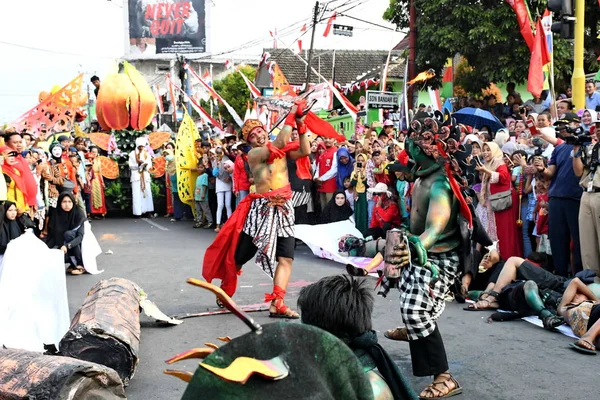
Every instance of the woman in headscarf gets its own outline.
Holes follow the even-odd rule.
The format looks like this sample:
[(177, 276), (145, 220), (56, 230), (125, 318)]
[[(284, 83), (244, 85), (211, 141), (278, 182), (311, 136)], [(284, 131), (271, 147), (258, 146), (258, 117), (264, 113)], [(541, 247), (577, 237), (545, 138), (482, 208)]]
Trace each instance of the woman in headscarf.
[(346, 195), (344, 190), (337, 190), (331, 200), (327, 204), (323, 210), (321, 216), (321, 223), (326, 224), (335, 222), (344, 221), (350, 218), (353, 214), (352, 208), (350, 206), (347, 200)]
[(43, 190), (47, 211), (46, 216), (46, 223), (40, 237), (43, 238), (47, 236), (48, 225), (48, 221), (51, 215), (55, 212), (57, 207), (59, 194), (63, 191), (68, 190), (64, 188), (70, 186), (72, 191), (72, 183), (69, 178), (71, 173), (68, 165), (63, 162), (62, 153), (63, 151), (60, 143), (55, 141), (50, 146), (50, 159), (46, 165), (42, 164), (41, 171)]
[(580, 125), (584, 130), (585, 132), (589, 133), (591, 127), (596, 125), (597, 119), (597, 112), (593, 110), (589, 109), (585, 109), (583, 112), (581, 120), (581, 125)]
[(10, 201), (6, 201), (0, 208), (0, 261), (3, 256), (7, 248), (8, 243), (12, 240), (17, 238), (24, 232), (16, 220), (17, 216), (17, 208), (16, 204)]
[(94, 219), (101, 219), (105, 216), (107, 212), (105, 196), (105, 186), (102, 174), (102, 165), (99, 155), (99, 149), (95, 146), (90, 146), (90, 158), (92, 165), (92, 172), (93, 170), (92, 179), (90, 184), (91, 190), (91, 214)]
[(368, 228), (368, 205), (366, 191), (367, 193), (367, 179), (365, 170), (368, 158), (364, 153), (359, 153), (356, 157), (356, 162), (351, 177), (351, 185), (355, 188), (356, 198), (354, 203), (355, 221), (356, 228), (363, 234), (365, 234)]
[(354, 166), (354, 159), (350, 155), (348, 149), (341, 147), (337, 152), (337, 170), (336, 181), (338, 190), (345, 190), (344, 183), (345, 179), (351, 176)]
[(79, 275), (85, 272), (83, 265), (82, 251), (81, 246), (84, 234), (84, 222), (87, 220), (85, 214), (76, 204), (74, 196), (68, 192), (62, 192), (58, 198), (58, 205), (56, 210), (50, 218), (47, 244), (49, 248), (58, 248), (62, 250), (65, 255), (65, 262), (72, 265), (66, 271), (73, 275)]
[[(488, 142), (483, 145), (482, 153), (484, 164), (476, 167), (477, 171), (481, 174), (482, 185), (479, 197), (480, 204), (477, 212), (486, 231), (492, 241), (499, 241), (499, 251), (502, 258), (506, 260), (513, 256), (522, 257), (522, 246), (521, 235), (517, 226), (518, 212), (518, 199), (517, 194), (512, 185), (510, 172), (503, 160), (503, 154), (496, 142)], [(490, 196), (510, 191), (511, 205), (503, 210), (493, 211)]]
[(18, 153), (6, 146), (0, 147), (0, 153), (4, 159), (4, 163), (2, 166), (2, 171), (5, 176), (7, 191), (7, 199), (15, 204), (17, 208), (18, 215), (21, 215), (29, 210), (29, 197), (28, 188), (25, 182), (24, 173), (30, 173), (30, 170), (24, 171), (22, 170), (17, 160)]

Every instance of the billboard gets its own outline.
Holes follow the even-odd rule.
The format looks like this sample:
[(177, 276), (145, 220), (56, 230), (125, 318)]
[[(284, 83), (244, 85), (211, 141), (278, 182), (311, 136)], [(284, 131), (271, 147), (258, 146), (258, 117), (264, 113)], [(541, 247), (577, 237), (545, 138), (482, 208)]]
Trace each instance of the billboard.
[(129, 55), (143, 57), (164, 54), (181, 54), (206, 53), (206, 17), (205, 0), (128, 0), (129, 28)]

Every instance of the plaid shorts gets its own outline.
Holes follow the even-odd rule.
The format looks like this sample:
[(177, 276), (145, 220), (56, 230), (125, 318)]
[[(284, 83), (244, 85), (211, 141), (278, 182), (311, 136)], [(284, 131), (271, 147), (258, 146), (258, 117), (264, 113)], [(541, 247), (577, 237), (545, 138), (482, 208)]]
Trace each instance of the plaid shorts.
[(427, 268), (415, 265), (411, 265), (404, 270), (398, 282), (400, 293), (400, 304), (402, 318), (406, 326), (409, 340), (415, 340), (429, 336), (436, 328), (435, 322), (441, 315), (445, 307), (445, 296), (449, 288), (453, 284), (458, 271), (459, 257), (457, 250), (444, 253), (428, 253), (428, 262), (435, 265), (439, 271), (438, 281), (432, 287), (428, 286), (432, 279), (431, 271)]

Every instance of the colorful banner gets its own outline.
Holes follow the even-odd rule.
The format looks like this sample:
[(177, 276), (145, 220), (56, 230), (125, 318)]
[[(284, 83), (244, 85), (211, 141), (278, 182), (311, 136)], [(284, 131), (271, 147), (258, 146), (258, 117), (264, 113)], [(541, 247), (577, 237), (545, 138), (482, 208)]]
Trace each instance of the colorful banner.
[(128, 54), (132, 56), (137, 56), (141, 58), (158, 54), (194, 54), (207, 52), (206, 39), (206, 25), (205, 0), (128, 0), (129, 16), (129, 30), (130, 46)]

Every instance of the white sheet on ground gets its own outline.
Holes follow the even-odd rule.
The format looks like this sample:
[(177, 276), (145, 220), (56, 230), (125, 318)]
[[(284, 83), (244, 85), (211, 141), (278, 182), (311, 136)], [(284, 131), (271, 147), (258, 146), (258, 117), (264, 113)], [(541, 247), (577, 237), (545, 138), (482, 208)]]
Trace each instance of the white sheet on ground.
[[(569, 325), (563, 324), (557, 328), (557, 331), (561, 333), (566, 336), (571, 337), (575, 339), (579, 339), (579, 337), (574, 334)], [(524, 317), (520, 319), (535, 325), (543, 329), (543, 322), (538, 317), (534, 316), (530, 316), (528, 317)], [(498, 312), (511, 313), (510, 311), (499, 309)], [(475, 302), (471, 300), (466, 300), (466, 302), (470, 304), (474, 304)]]
[[(349, 234), (363, 239), (363, 235), (357, 230), (354, 223), (348, 220), (328, 224), (314, 225), (295, 225), (296, 238), (304, 242), (317, 257), (331, 260), (345, 265), (350, 264), (363, 269), (372, 259), (364, 257), (347, 257), (339, 254), (339, 239), (343, 236)], [(376, 270), (382, 267), (381, 266), (375, 269)]]
[[(569, 325), (564, 324), (557, 328), (557, 330), (562, 334), (575, 339), (579, 339), (579, 337), (573, 333)], [(543, 324), (542, 322), (538, 317), (534, 316), (528, 316), (530, 317), (526, 317), (522, 318), (522, 319), (539, 327), (543, 328)]]
[(46, 244), (37, 238), (32, 231), (28, 230), (20, 237), (10, 242), (3, 258), (0, 277), (0, 345), (33, 351), (43, 351), (43, 344), (58, 344), (69, 328), (70, 321), (65, 277), (64, 254), (58, 249), (49, 249)]
[(91, 229), (91, 225), (88, 221), (84, 221), (84, 236), (82, 242), (82, 256), (84, 267), (87, 272), (91, 274), (98, 274), (103, 272), (103, 270), (98, 270), (97, 266), (96, 257), (102, 253), (101, 248), (96, 238)]

